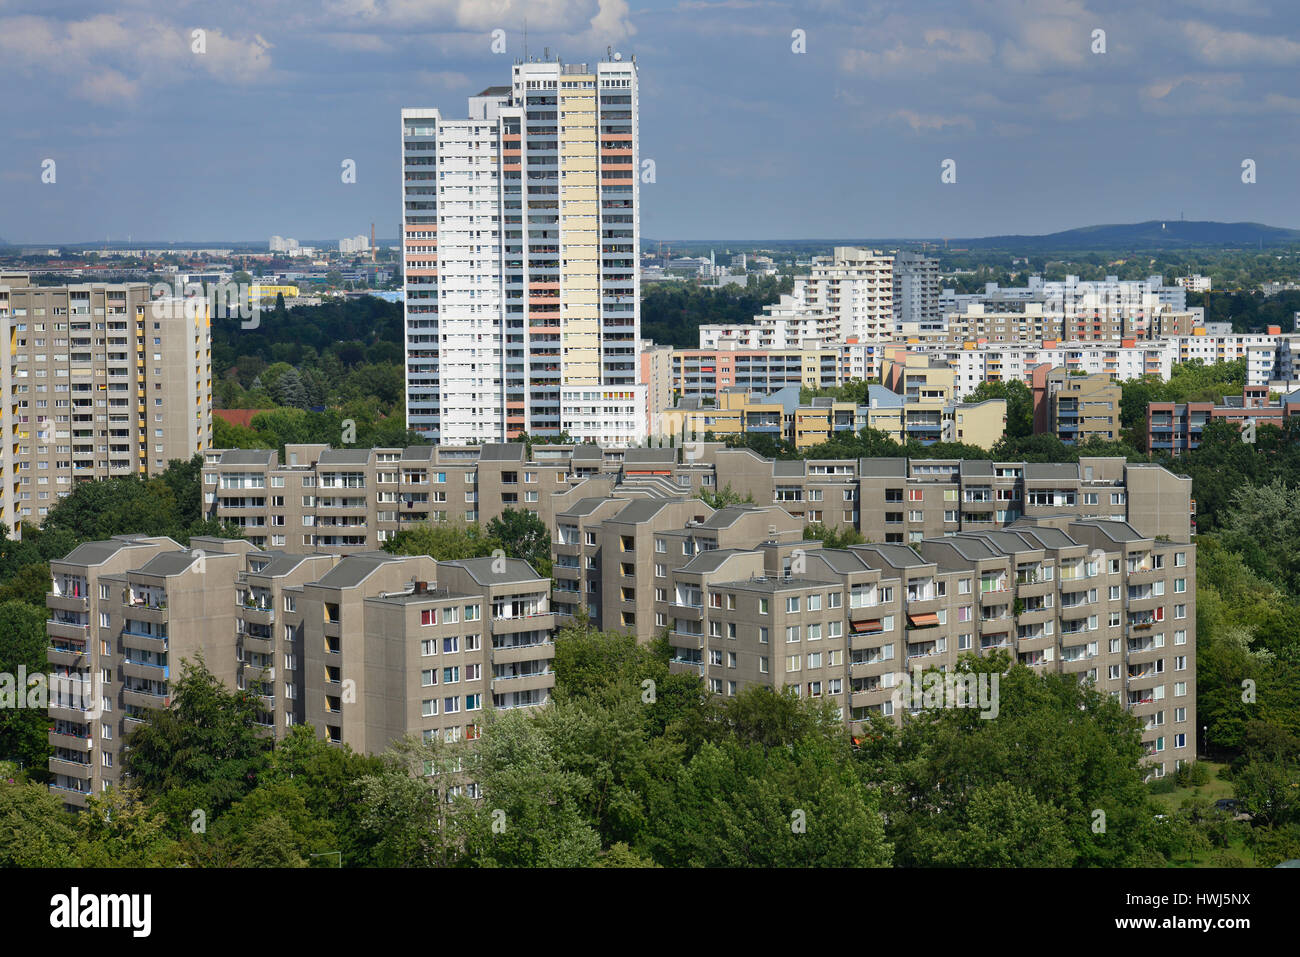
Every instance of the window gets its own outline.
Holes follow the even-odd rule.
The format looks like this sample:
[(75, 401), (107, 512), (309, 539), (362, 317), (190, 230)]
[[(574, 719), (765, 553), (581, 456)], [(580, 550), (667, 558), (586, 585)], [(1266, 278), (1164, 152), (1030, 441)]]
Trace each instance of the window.
[(758, 613), (764, 615), (769, 614), (769, 600), (766, 598), (759, 598), (759, 604)]
[(1176, 552), (1174, 558), (1174, 563), (1175, 567), (1182, 567), (1186, 566), (1186, 552)]
[(769, 660), (767, 656), (759, 656), (759, 671), (761, 674), (765, 674), (769, 673)]
[(792, 655), (786, 657), (786, 673), (800, 672), (802, 664), (800, 655)]
[(758, 639), (760, 644), (767, 644), (769, 641), (769, 637), (768, 628), (760, 626), (758, 630)]
[(800, 609), (800, 600), (799, 596), (792, 596), (787, 598), (786, 605), (786, 613), (798, 613)]
[(1179, 578), (1174, 580), (1174, 593), (1181, 593), (1186, 592), (1186, 578)]
[(424, 669), (421, 673), (422, 687), (430, 687), (437, 685), (437, 678), (436, 669)]
[(423, 609), (421, 612), (421, 622), (422, 626), (432, 626), (437, 625), (437, 609)]
[(421, 641), (420, 645), (421, 649), (421, 656), (424, 657), (432, 656), (437, 654), (437, 643), (436, 639), (427, 639)]
[(801, 631), (801, 627), (796, 625), (787, 627), (786, 632), (786, 642), (796, 642), (800, 641)]
[(443, 638), (443, 647), (442, 649), (444, 653), (454, 653), (459, 652), (459, 637), (455, 636)]
[(427, 717), (437, 716), (438, 712), (438, 708), (436, 699), (424, 699), (422, 702), (422, 716)]

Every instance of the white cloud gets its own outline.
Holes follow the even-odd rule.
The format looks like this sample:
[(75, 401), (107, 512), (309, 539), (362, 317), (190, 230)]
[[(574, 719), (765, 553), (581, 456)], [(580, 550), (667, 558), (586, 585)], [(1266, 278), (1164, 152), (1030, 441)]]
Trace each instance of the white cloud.
[(974, 129), (974, 122), (970, 117), (963, 115), (954, 115), (948, 116), (936, 114), (924, 114), (905, 109), (896, 111), (890, 117), (904, 121), (914, 132), (940, 131), (950, 127), (969, 129)]
[[(62, 22), (48, 17), (26, 16), (0, 18), (0, 77), (9, 69), (30, 76), (38, 72), (45, 83), (66, 83), (71, 95), (103, 105), (130, 103), (138, 97), (142, 87), (179, 80), (185, 68), (198, 67), (215, 79), (233, 83), (251, 82), (271, 69), (270, 44), (260, 36), (236, 37), (214, 28), (206, 28), (206, 53), (193, 53), (191, 28), (180, 28), (155, 20), (127, 20), (103, 13), (83, 20)], [(47, 69), (51, 61), (61, 64), (58, 72)]]
[(841, 56), (841, 67), (848, 73), (863, 72), (874, 77), (904, 71), (911, 74), (934, 72), (938, 67), (948, 65), (986, 65), (991, 61), (994, 45), (988, 34), (973, 30), (942, 28), (932, 28), (924, 31), (919, 42), (910, 45), (898, 40), (892, 47), (876, 50), (848, 49)]
[(1205, 62), (1216, 65), (1242, 63), (1290, 64), (1300, 62), (1300, 43), (1281, 35), (1254, 34), (1242, 31), (1223, 30), (1203, 22), (1194, 21), (1184, 25), (1183, 31), (1191, 50)]

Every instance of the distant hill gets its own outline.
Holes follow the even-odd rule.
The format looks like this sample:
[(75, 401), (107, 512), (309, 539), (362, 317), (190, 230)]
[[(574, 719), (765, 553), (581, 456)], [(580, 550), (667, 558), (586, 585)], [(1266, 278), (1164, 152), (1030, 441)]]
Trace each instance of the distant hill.
[(1153, 220), (1134, 224), (1112, 224), (1084, 227), (1043, 235), (1010, 235), (950, 240), (948, 244), (976, 248), (1103, 249), (1148, 249), (1216, 246), (1278, 245), (1300, 241), (1300, 230), (1275, 227), (1253, 222), (1224, 223), (1209, 221)]
[[(1042, 251), (1060, 251), (1165, 249), (1203, 247), (1240, 247), (1254, 245), (1274, 246), (1300, 241), (1300, 230), (1249, 222), (1227, 223), (1207, 221), (1153, 220), (1141, 223), (1096, 225), (1039, 235), (1008, 235), (956, 238), (853, 238), (788, 240), (684, 239), (662, 240), (665, 246), (671, 245), (674, 255), (682, 255), (682, 250), (714, 247), (734, 252), (759, 248), (796, 252), (827, 248), (837, 245), (853, 245), (871, 248), (914, 248), (923, 244), (972, 249), (1005, 249), (1023, 252)], [(660, 240), (643, 239), (642, 246), (646, 251), (656, 251)]]

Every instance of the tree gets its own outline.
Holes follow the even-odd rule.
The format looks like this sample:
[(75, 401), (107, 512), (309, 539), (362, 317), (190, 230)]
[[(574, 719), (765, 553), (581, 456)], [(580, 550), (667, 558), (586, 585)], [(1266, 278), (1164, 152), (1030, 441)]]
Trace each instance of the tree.
[(487, 525), (488, 535), (500, 544), (507, 556), (527, 561), (541, 577), (549, 578), (551, 574), (551, 536), (546, 524), (533, 512), (505, 508), (499, 517), (494, 517)]
[(479, 866), (526, 867), (585, 867), (594, 864), (601, 849), (600, 839), (579, 808), (582, 801), (590, 792), (591, 782), (582, 775), (563, 767), (545, 730), (517, 709), (490, 715), (480, 744), (476, 773), (482, 789), (483, 802), (462, 812), (466, 818), (466, 854), (469, 861)]
[(254, 723), (261, 706), (252, 693), (227, 690), (200, 659), (182, 662), (169, 707), (149, 712), (148, 721), (133, 731), (125, 766), (135, 786), (166, 815), (170, 829), (179, 834), (188, 830), (193, 810), (201, 810), (212, 820), (255, 786), (258, 773), (266, 766), (270, 740), (259, 734)]
[(715, 491), (708, 488), (701, 488), (700, 499), (715, 510), (738, 504), (753, 504), (753, 493), (746, 493), (743, 497), (728, 484), (722, 488)]
[(453, 522), (432, 524), (424, 524), (401, 529), (384, 543), (383, 548), (391, 554), (402, 555), (427, 555), (439, 561), (459, 560), (490, 556), (493, 550), (502, 546), (496, 539), (485, 533), (478, 524), (469, 525)]
[(820, 523), (815, 523), (805, 526), (803, 536), (805, 540), (820, 540), (826, 548), (841, 549), (854, 545), (867, 543), (865, 537), (851, 526), (841, 526), (833, 528)]
[(1034, 430), (1032, 393), (1024, 383), (1016, 378), (1005, 382), (983, 381), (965, 397), (964, 402), (975, 403), (993, 399), (1002, 399), (1006, 401), (1006, 434), (1013, 438), (1022, 438), (1033, 434)]
[[(30, 676), (45, 674), (49, 668), (46, 655), (49, 644), (45, 624), (46, 612), (24, 601), (9, 600), (0, 605), (0, 672), (15, 676), (24, 671)], [(0, 757), (20, 761), (33, 777), (44, 781), (47, 776), (47, 762), (51, 752), (47, 735), (52, 723), (43, 709), (25, 707), (16, 701), (0, 709)], [(26, 695), (27, 688), (15, 688), (16, 695)], [(47, 571), (45, 581), (47, 587), (49, 580)]]
[(76, 854), (77, 834), (72, 816), (65, 812), (62, 802), (43, 785), (0, 781), (0, 868), (77, 867), (81, 863)]

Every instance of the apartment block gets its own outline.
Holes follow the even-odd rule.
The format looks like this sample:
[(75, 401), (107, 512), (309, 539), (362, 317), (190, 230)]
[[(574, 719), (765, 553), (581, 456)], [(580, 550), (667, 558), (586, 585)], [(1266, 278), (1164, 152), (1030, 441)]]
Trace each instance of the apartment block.
[[(201, 655), (214, 675), (233, 688), (243, 679), (237, 651), (237, 623), (246, 619), (236, 601), (238, 574), (248, 566), (249, 543), (195, 537), (188, 550), (167, 537), (122, 536), (105, 541), (85, 543), (51, 564), (52, 586), (47, 598), (49, 648), (47, 656), (53, 674), (75, 683), (78, 693), (50, 698), (52, 791), (71, 806), (84, 806), (87, 796), (120, 781), (123, 742), (146, 718), (147, 710), (170, 705), (174, 665)], [(273, 694), (260, 719), (268, 729), (275, 726)]]
[(1006, 651), (1014, 661), (1040, 671), (1072, 673), (1116, 697), (1142, 722), (1144, 746), (1152, 774), (1161, 775), (1195, 756), (1195, 658), (1194, 545), (1153, 541), (1123, 522), (1059, 517), (1045, 522), (1022, 521), (1002, 530), (925, 539), (915, 546), (867, 545), (841, 550), (822, 549), (819, 543), (784, 543), (758, 538), (737, 547), (700, 547), (684, 565), (665, 564), (657, 579), (658, 613), (668, 624), (673, 670), (700, 674), (710, 692), (730, 697), (753, 685), (790, 690), (801, 697), (831, 699), (852, 732), (875, 713), (896, 718), (918, 703), (900, 693), (904, 677), (916, 681), (921, 671), (952, 671), (963, 654)]
[(1184, 454), (1199, 447), (1203, 429), (1211, 421), (1226, 421), (1243, 430), (1248, 424), (1284, 427), (1288, 419), (1300, 413), (1300, 391), (1284, 396), (1277, 402), (1272, 402), (1268, 386), (1246, 385), (1241, 396), (1224, 396), (1221, 402), (1190, 402), (1186, 403), (1154, 402), (1148, 404), (1146, 435), (1147, 451), (1165, 451), (1175, 455)]
[(210, 317), (205, 299), (151, 299), (147, 283), (30, 286), (26, 274), (6, 273), (0, 280), (0, 336), (7, 345), (7, 360), (0, 367), (0, 519), (14, 531), (22, 520), (38, 525), (51, 507), (80, 481), (126, 475), (153, 475), (164, 471), (172, 458), (185, 460), (211, 446), (212, 395)]
[(1031, 389), (1033, 400), (1034, 434), (1052, 433), (1068, 445), (1092, 440), (1115, 441), (1120, 438), (1120, 403), (1122, 390), (1118, 383), (1105, 374), (1088, 375), (1066, 368), (1052, 368), (1045, 363), (1034, 370)]
[(591, 621), (603, 629), (620, 631), (649, 639), (667, 626), (665, 571), (685, 564), (698, 552), (760, 539), (796, 545), (802, 540), (803, 524), (778, 507), (735, 506), (714, 510), (698, 499), (585, 499), (557, 517), (554, 543), (555, 613), (565, 617), (578, 617), (584, 606)]
[(917, 253), (899, 252), (894, 255), (892, 263), (892, 286), (895, 335), (909, 335), (941, 326), (943, 317), (940, 301), (939, 261)]
[(305, 720), (327, 739), (377, 753), (408, 732), (452, 740), (476, 738), (483, 708), (533, 707), (548, 701), (552, 682), (554, 616), (549, 612), (549, 582), (518, 559), (490, 559), (437, 563), (426, 556), (393, 556), (380, 551), (346, 555), (258, 551), (247, 542), (195, 537), (189, 550), (168, 538), (123, 537), (84, 544), (51, 565), (47, 655), (56, 683), (49, 703), (52, 791), (71, 807), (84, 807), (87, 797), (121, 781), (123, 749), (151, 710), (170, 706), (181, 663), (201, 657), (220, 682), (255, 696), (260, 706), (255, 721), (265, 734), (279, 739)]
[(393, 556), (381, 551), (349, 555), (319, 579), (302, 587), (299, 602), (302, 614), (305, 718), (328, 741), (372, 753), (383, 751), (395, 740), (409, 734), (450, 741), (478, 738), (485, 710), (537, 707), (548, 702), (554, 683), (554, 617), (549, 608), (549, 582), (520, 560), (487, 558), (439, 563), (426, 556)]
[(611, 490), (618, 468), (605, 462), (605, 454), (598, 446), (537, 446), (530, 460), (522, 443), (499, 443), (473, 447), (428, 446), (388, 449), (333, 449), (324, 445), (287, 444), (284, 464), (275, 450), (213, 450), (206, 454), (202, 480), (206, 514), (240, 527), (245, 538), (258, 547), (338, 554), (379, 547), (401, 529), (431, 522), (486, 523), (509, 509), (534, 512), (548, 525), (556, 507), (563, 507), (573, 496)]
[(430, 522), (487, 523), (508, 508), (533, 512), (550, 528), (560, 514), (583, 499), (617, 496), (688, 497), (728, 487), (759, 505), (779, 505), (806, 522), (854, 528), (873, 541), (907, 543), (922, 537), (997, 527), (1059, 506), (1085, 516), (1125, 520), (1147, 535), (1185, 536), (1192, 522), (1191, 481), (1155, 465), (1129, 464), (1119, 457), (1083, 457), (1078, 463), (1058, 464), (940, 459), (766, 459), (745, 448), (728, 449), (718, 442), (692, 441), (673, 447), (631, 449), (539, 444), (497, 443), (468, 447), (416, 446), (405, 449), (332, 449), (319, 445), (288, 445), (284, 464), (274, 450), (210, 450), (202, 470), (206, 514), (238, 525), (256, 547), (333, 554), (377, 549), (400, 529)]
[(402, 118), (408, 425), (436, 442), (452, 444), (560, 434), (626, 446), (641, 440), (647, 431), (645, 389), (639, 382), (639, 168), (637, 64), (612, 58), (594, 65), (531, 61), (514, 65), (509, 86), (489, 87), (469, 100), (468, 120), (448, 119), (437, 109), (405, 109)]

